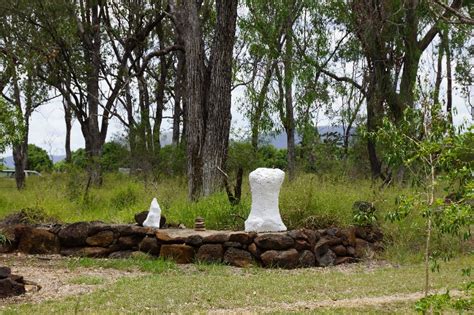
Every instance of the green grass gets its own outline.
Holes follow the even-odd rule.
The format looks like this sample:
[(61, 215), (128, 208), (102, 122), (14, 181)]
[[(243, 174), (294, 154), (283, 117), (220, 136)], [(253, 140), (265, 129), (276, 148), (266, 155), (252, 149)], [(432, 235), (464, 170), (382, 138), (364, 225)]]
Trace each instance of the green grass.
[(160, 273), (176, 269), (176, 264), (172, 261), (147, 257), (138, 257), (126, 259), (98, 259), (82, 257), (66, 260), (66, 267), (73, 270), (79, 267), (92, 268), (90, 267), (99, 268), (105, 268), (130, 271), (138, 271), (156, 273)]
[(83, 276), (78, 276), (69, 280), (68, 283), (72, 284), (89, 285), (98, 285), (103, 284), (105, 280), (103, 279), (105, 278), (97, 276), (93, 276), (81, 275)]
[[(127, 313), (204, 313), (214, 310), (246, 310), (252, 312), (261, 312), (286, 313), (293, 311), (304, 313), (352, 313), (356, 311), (377, 313), (381, 311), (399, 313), (414, 313), (413, 302), (399, 302), (373, 306), (361, 305), (354, 308), (329, 307), (305, 309), (304, 305), (312, 305), (317, 302), (408, 294), (421, 291), (423, 287), (423, 264), (417, 264), (408, 266), (368, 268), (363, 265), (353, 266), (349, 269), (332, 268), (324, 269), (317, 268), (294, 270), (276, 270), (255, 268), (239, 269), (214, 265), (203, 265), (196, 268), (172, 268), (136, 277), (125, 277), (90, 294), (35, 304), (12, 305), (3, 310), (3, 314), (35, 314), (58, 313), (99, 313), (104, 314)], [(473, 256), (465, 256), (443, 264), (439, 273), (433, 274), (432, 289), (455, 289), (470, 279), (463, 277), (460, 270), (474, 264)], [(99, 267), (104, 263), (100, 260), (93, 260)], [(130, 265), (135, 262), (126, 260)]]

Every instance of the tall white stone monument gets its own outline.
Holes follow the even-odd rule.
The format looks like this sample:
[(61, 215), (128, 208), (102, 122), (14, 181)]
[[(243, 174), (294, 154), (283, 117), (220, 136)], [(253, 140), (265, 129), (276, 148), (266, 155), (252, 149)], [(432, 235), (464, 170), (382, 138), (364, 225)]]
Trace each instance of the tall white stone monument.
[(156, 198), (154, 198), (151, 203), (147, 217), (143, 223), (143, 226), (148, 227), (152, 227), (159, 228), (160, 226), (161, 213), (161, 209), (158, 203)]
[(286, 231), (287, 229), (281, 218), (278, 205), (279, 193), (285, 174), (281, 169), (259, 168), (250, 173), (249, 178), (252, 196), (252, 202), (250, 215), (245, 222), (245, 231), (265, 232), (276, 231)]

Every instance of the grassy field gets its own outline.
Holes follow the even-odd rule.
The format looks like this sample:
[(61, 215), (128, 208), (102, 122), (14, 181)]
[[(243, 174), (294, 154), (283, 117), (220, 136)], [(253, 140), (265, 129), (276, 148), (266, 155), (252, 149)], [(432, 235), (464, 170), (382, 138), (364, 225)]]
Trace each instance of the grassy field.
[[(119, 174), (107, 174), (102, 188), (91, 188), (88, 195), (84, 196), (85, 175), (81, 173), (71, 175), (63, 174), (46, 175), (40, 178), (29, 178), (26, 190), (20, 192), (15, 189), (14, 180), (0, 179), (0, 218), (17, 211), (28, 208), (45, 214), (61, 222), (71, 222), (99, 220), (112, 223), (134, 223), (134, 214), (147, 209), (153, 197), (157, 197), (167, 221), (173, 223), (182, 223), (189, 227), (197, 216), (205, 217), (207, 229), (243, 229), (244, 220), (250, 211), (251, 197), (247, 181), (244, 181), (241, 203), (237, 206), (231, 206), (225, 193), (219, 193), (195, 203), (188, 202), (186, 194), (186, 182), (184, 178), (163, 179), (157, 184), (138, 180)], [(397, 262), (420, 262), (426, 224), (417, 212), (402, 223), (390, 223), (384, 220), (387, 213), (395, 209), (397, 196), (411, 193), (414, 188), (394, 186), (381, 189), (370, 181), (333, 176), (319, 176), (307, 174), (299, 176), (292, 184), (285, 180), (280, 195), (280, 208), (283, 220), (289, 229), (302, 227), (321, 228), (332, 226), (347, 226), (353, 223), (352, 207), (354, 202), (360, 200), (373, 202), (377, 210), (377, 224), (382, 227), (385, 234), (386, 248), (384, 257)], [(443, 249), (449, 248), (459, 250), (459, 241), (434, 235), (434, 245)]]
[[(291, 271), (259, 268), (240, 269), (219, 265), (177, 266), (165, 261), (136, 259), (110, 261), (106, 260), (78, 259), (73, 261), (69, 259), (57, 266), (73, 272), (77, 268), (115, 268), (132, 272), (132, 276), (119, 278), (116, 282), (105, 285), (106, 279), (99, 276), (90, 276), (78, 275), (69, 282), (73, 284), (82, 284), (101, 287), (89, 294), (74, 296), (31, 304), (15, 304), (2, 307), (0, 311), (4, 314), (36, 314), (91, 313), (98, 314), (137, 313), (222, 313), (230, 312), (239, 313), (267, 313), (284, 314), (292, 312), (301, 313), (391, 313), (406, 314), (415, 312), (414, 303), (420, 298), (423, 285), (423, 268), (422, 264), (404, 265), (390, 265), (379, 263), (365, 263), (340, 267), (300, 269)], [(458, 258), (443, 265), (439, 273), (433, 274), (432, 290), (436, 291), (457, 290), (470, 279), (461, 274), (460, 270), (473, 265), (473, 256)], [(133, 271), (142, 273), (133, 277)]]
[[(373, 202), (377, 210), (377, 224), (383, 229), (385, 251), (377, 258), (390, 264), (375, 262), (376, 267), (365, 264), (319, 269), (292, 270), (237, 269), (221, 265), (209, 265), (177, 266), (170, 262), (139, 257), (127, 260), (66, 259), (55, 268), (66, 273), (79, 272), (77, 276), (68, 280), (67, 285), (84, 285), (95, 289), (89, 294), (83, 294), (33, 303), (12, 304), (0, 308), (0, 313), (10, 314), (81, 313), (228, 313), (267, 313), (284, 314), (289, 312), (306, 313), (414, 313), (414, 301), (420, 300), (424, 277), (422, 259), (426, 223), (418, 213), (414, 213), (401, 223), (390, 223), (384, 219), (387, 213), (395, 209), (397, 196), (411, 193), (414, 188), (394, 186), (383, 189), (373, 186), (369, 180), (307, 175), (300, 176), (292, 183), (285, 182), (280, 193), (280, 208), (283, 219), (289, 228), (310, 227), (347, 226), (353, 224), (352, 204), (359, 200)], [(239, 206), (231, 206), (223, 192), (193, 203), (188, 202), (186, 196), (186, 182), (183, 178), (166, 179), (157, 184), (148, 183), (117, 174), (107, 174), (103, 188), (92, 188), (88, 195), (84, 196), (84, 175), (79, 173), (71, 176), (57, 174), (28, 179), (26, 190), (18, 193), (12, 180), (0, 179), (0, 218), (25, 208), (32, 213), (44, 214), (61, 222), (97, 220), (114, 223), (131, 223), (135, 214), (148, 208), (152, 197), (157, 198), (168, 221), (192, 226), (195, 217), (203, 216), (209, 229), (243, 229), (243, 219), (249, 214), (251, 198), (248, 183), (244, 181), (242, 201)], [(472, 251), (456, 239), (433, 234), (433, 250), (456, 253), (457, 258), (441, 265), (441, 271), (433, 275), (433, 289), (458, 289), (469, 279), (461, 275), (461, 269), (474, 266)], [(95, 270), (130, 271), (132, 276), (120, 277), (112, 282), (98, 274), (80, 274), (80, 270)], [(8, 265), (8, 260), (1, 263)]]

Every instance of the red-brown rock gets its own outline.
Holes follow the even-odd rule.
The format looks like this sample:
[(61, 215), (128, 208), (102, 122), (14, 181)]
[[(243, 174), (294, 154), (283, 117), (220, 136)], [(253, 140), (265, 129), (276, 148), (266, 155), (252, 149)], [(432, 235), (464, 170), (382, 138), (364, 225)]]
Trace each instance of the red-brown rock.
[(217, 234), (214, 234), (207, 236), (203, 238), (203, 242), (204, 244), (209, 243), (219, 243), (221, 244), (225, 242), (229, 241), (229, 234), (221, 233)]
[(222, 261), (224, 254), (224, 249), (222, 245), (220, 244), (205, 244), (200, 247), (199, 248), (196, 254), (196, 260), (206, 262), (216, 262), (218, 263)]
[(261, 250), (257, 247), (255, 243), (251, 243), (248, 247), (247, 249), (254, 257), (259, 259), (261, 254)]
[(160, 252), (160, 246), (158, 243), (157, 239), (153, 236), (145, 236), (141, 242), (140, 242), (138, 247), (140, 251), (153, 255), (158, 256)]
[(17, 296), (25, 293), (26, 292), (24, 284), (24, 283), (19, 280), (23, 278), (21, 276), (17, 281), (13, 278), (11, 277), (7, 277), (9, 278), (0, 279), (0, 298), (3, 298), (13, 296)]
[(176, 263), (181, 264), (191, 263), (194, 258), (194, 251), (193, 247), (187, 245), (177, 244), (162, 244), (160, 251), (160, 256), (166, 259), (170, 259), (175, 261)]
[(265, 234), (255, 238), (254, 242), (259, 248), (269, 250), (282, 250), (287, 249), (293, 246), (294, 242), (293, 238), (285, 234)]
[(25, 227), (21, 235), (21, 238), (18, 245), (18, 251), (29, 254), (54, 254), (59, 253), (60, 249), (60, 243), (58, 237), (54, 234), (44, 229), (40, 229), (29, 227)]
[(299, 255), (296, 249), (293, 248), (288, 250), (282, 251), (271, 250), (264, 252), (261, 256), (262, 263), (267, 267), (278, 267), (282, 268), (291, 269), (297, 267), (299, 260)]
[(70, 224), (63, 227), (58, 234), (60, 242), (63, 247), (73, 247), (82, 246), (86, 245), (86, 240), (89, 235), (89, 232), (92, 226), (91, 222), (79, 222)]
[(331, 247), (331, 249), (337, 256), (342, 257), (346, 256), (347, 254), (347, 250), (345, 246), (343, 245), (339, 245)]
[(226, 251), (224, 255), (224, 262), (227, 264), (238, 267), (247, 267), (253, 264), (253, 260), (252, 255), (248, 252), (244, 250), (235, 248), (233, 247), (229, 247)]
[(303, 267), (311, 267), (315, 266), (316, 260), (315, 261), (315, 256), (312, 252), (308, 250), (305, 250), (300, 254), (299, 259), (299, 265)]
[(145, 238), (141, 235), (129, 235), (127, 236), (123, 236), (118, 239), (117, 244), (121, 249), (130, 249), (137, 250), (138, 248), (139, 243)]
[(86, 238), (86, 244), (90, 246), (93, 246), (106, 247), (112, 244), (114, 240), (114, 235), (113, 231), (109, 230), (106, 230), (102, 231), (97, 233), (97, 234), (90, 236)]
[(252, 243), (257, 234), (254, 232), (250, 232), (246, 233), (244, 232), (240, 232), (238, 233), (234, 233), (229, 236), (229, 241), (232, 242), (238, 242), (244, 245), (247, 245)]

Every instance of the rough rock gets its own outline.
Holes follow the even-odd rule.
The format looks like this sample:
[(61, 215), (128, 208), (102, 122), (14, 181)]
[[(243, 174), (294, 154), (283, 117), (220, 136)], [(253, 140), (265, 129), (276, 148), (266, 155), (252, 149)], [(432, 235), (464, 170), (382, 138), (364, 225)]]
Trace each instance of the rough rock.
[(223, 245), (225, 248), (231, 247), (240, 248), (244, 248), (244, 245), (239, 242), (232, 242), (228, 241), (230, 242), (224, 242)]
[(193, 247), (187, 245), (177, 244), (165, 244), (161, 246), (160, 253), (160, 257), (167, 259), (173, 259), (176, 263), (181, 264), (192, 263), (194, 256), (194, 251)]
[(26, 292), (24, 283), (22, 277), (6, 277), (8, 278), (0, 279), (0, 298), (4, 298), (12, 296), (17, 296), (25, 293)]
[(253, 232), (249, 232), (247, 233), (234, 233), (229, 236), (229, 241), (232, 242), (238, 242), (244, 245), (248, 245), (252, 243), (257, 234)]
[(352, 227), (353, 228), (350, 228), (344, 229), (340, 231), (340, 235), (343, 239), (343, 244), (346, 245), (355, 246), (356, 232), (355, 234), (356, 229)]
[(115, 231), (122, 236), (131, 235), (139, 235), (143, 236), (148, 235), (154, 235), (156, 231), (156, 228), (150, 227), (143, 227), (135, 225), (127, 225), (123, 224), (125, 225), (117, 225), (105, 226), (106, 229), (111, 229)]
[(254, 257), (259, 258), (260, 258), (261, 254), (261, 250), (259, 249), (255, 243), (253, 243), (249, 245), (247, 249)]
[(17, 248), (18, 242), (19, 237), (16, 236), (15, 230), (17, 229), (17, 225), (13, 225), (15, 226), (1, 226), (0, 229), (0, 233), (6, 238), (4, 242), (0, 244), (0, 253), (9, 253), (13, 251)]
[(174, 237), (170, 236), (167, 232), (158, 230), (160, 231), (156, 231), (155, 235), (157, 239), (160, 244), (183, 244), (186, 242), (187, 238), (182, 236), (178, 236)]
[(198, 235), (192, 235), (188, 237), (187, 237), (185, 241), (186, 245), (188, 245), (196, 247), (201, 246), (203, 242), (203, 240), (202, 236)]
[(4, 279), (11, 276), (11, 269), (8, 267), (0, 267), (0, 279)]
[(311, 267), (315, 266), (316, 261), (315, 256), (312, 252), (308, 250), (305, 250), (300, 254), (299, 259), (299, 265), (303, 267)]
[(356, 227), (355, 230), (355, 234), (357, 238), (363, 239), (371, 243), (374, 243), (382, 240), (383, 239), (383, 235), (381, 231), (377, 228), (373, 227)]
[(58, 234), (59, 239), (62, 246), (67, 247), (73, 247), (82, 246), (86, 245), (86, 240), (89, 234), (90, 229), (92, 224), (88, 222), (78, 222), (76, 223), (70, 224), (63, 227)]
[(59, 253), (60, 249), (60, 243), (58, 237), (54, 234), (46, 230), (29, 227), (25, 227), (22, 233), (18, 246), (18, 251), (29, 254), (55, 254)]
[(138, 248), (139, 243), (143, 240), (144, 237), (139, 235), (129, 235), (127, 236), (123, 236), (119, 238), (118, 237), (117, 245), (122, 249), (132, 249), (137, 250)]
[(312, 247), (308, 241), (301, 239), (296, 239), (294, 244), (294, 248), (299, 251), (308, 250), (310, 250)]
[(209, 243), (223, 243), (229, 241), (229, 234), (221, 233), (217, 233), (219, 234), (214, 234), (207, 236), (203, 238), (203, 242), (204, 244)]
[(346, 247), (347, 251), (347, 254), (350, 256), (355, 256), (356, 252), (354, 247), (350, 246), (348, 246)]
[(322, 267), (331, 266), (329, 265), (334, 265), (335, 262), (337, 258), (336, 254), (331, 250), (329, 249), (325, 254), (319, 257), (316, 255), (317, 264)]
[(358, 258), (364, 258), (373, 256), (373, 251), (370, 246), (370, 243), (363, 239), (357, 238), (356, 239), (355, 254), (354, 256)]
[(255, 238), (254, 241), (257, 246), (262, 249), (283, 250), (292, 247), (294, 244), (294, 240), (290, 236), (283, 234), (265, 234)]
[(140, 251), (153, 255), (158, 256), (160, 252), (160, 246), (156, 238), (151, 236), (145, 236), (141, 242), (140, 242), (138, 247)]
[(224, 263), (234, 266), (239, 267), (247, 267), (253, 264), (253, 262), (252, 255), (248, 252), (244, 250), (231, 247), (229, 247), (226, 251), (224, 255)]
[(271, 250), (265, 252), (261, 255), (261, 259), (264, 266), (269, 267), (278, 267), (282, 268), (291, 269), (297, 267), (299, 260), (299, 255), (296, 249), (293, 248), (288, 250), (283, 251)]
[(145, 220), (142, 225), (145, 227), (149, 227), (160, 228), (161, 214), (161, 209), (155, 197), (153, 199), (150, 205), (149, 212)]
[(86, 244), (90, 246), (93, 246), (106, 247), (112, 244), (114, 240), (114, 235), (113, 231), (109, 230), (106, 230), (102, 231), (97, 233), (97, 234), (90, 236), (86, 238)]
[(339, 245), (331, 247), (331, 249), (337, 256), (342, 257), (346, 256), (348, 254), (347, 251), (346, 247), (343, 245)]
[(258, 168), (249, 174), (249, 178), (252, 196), (252, 201), (251, 210), (249, 216), (245, 222), (245, 231), (265, 232), (278, 231), (286, 231), (287, 229), (281, 218), (278, 204), (279, 192), (284, 179), (285, 174), (281, 169)]
[(205, 244), (200, 247), (199, 248), (197, 252), (195, 257), (197, 261), (212, 262), (217, 262), (217, 263), (222, 261), (224, 254), (224, 249), (222, 245), (220, 244)]

